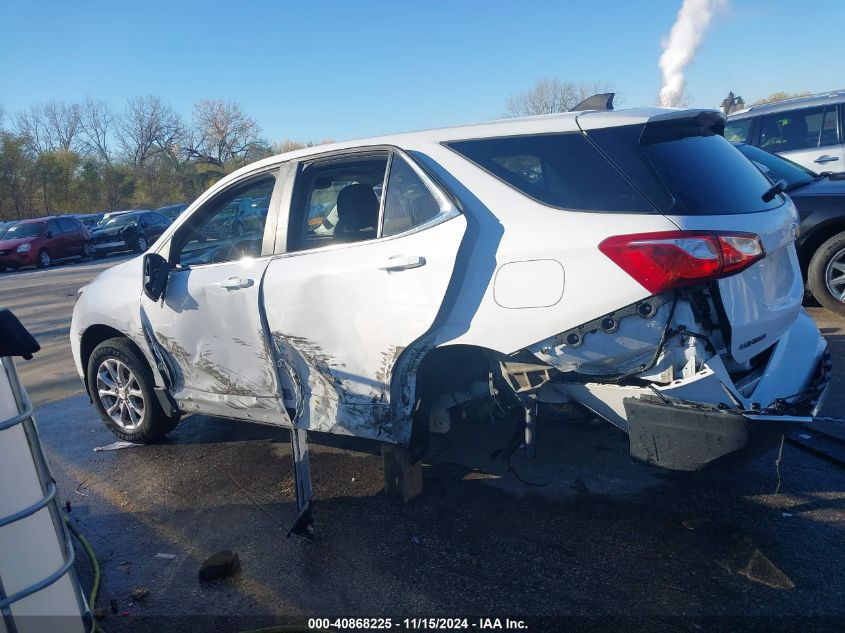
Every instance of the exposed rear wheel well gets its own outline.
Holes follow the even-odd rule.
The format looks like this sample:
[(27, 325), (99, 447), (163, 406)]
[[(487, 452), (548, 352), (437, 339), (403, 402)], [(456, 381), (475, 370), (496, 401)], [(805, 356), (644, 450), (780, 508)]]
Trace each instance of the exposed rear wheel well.
[(425, 356), (417, 372), (416, 387), (417, 398), (435, 396), (444, 393), (466, 391), (473, 382), (487, 380), (491, 365), (497, 362), (498, 353), (485, 348), (467, 345), (454, 345), (435, 348)]

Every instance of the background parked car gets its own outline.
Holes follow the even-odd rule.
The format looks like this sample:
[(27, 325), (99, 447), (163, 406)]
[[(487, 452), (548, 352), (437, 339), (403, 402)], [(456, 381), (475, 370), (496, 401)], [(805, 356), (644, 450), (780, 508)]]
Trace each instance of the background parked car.
[(175, 220), (183, 211), (187, 209), (189, 205), (185, 204), (175, 204), (161, 207), (154, 210), (155, 212), (160, 214), (168, 218), (171, 222)]
[(71, 217), (48, 217), (21, 221), (8, 228), (0, 239), (0, 271), (10, 268), (17, 268), (34, 265), (43, 268), (48, 266), (56, 260), (72, 257), (89, 257), (91, 253), (91, 239), (88, 231), (79, 221)]
[(781, 180), (786, 182), (786, 191), (795, 203), (801, 217), (800, 234), (795, 243), (808, 290), (826, 308), (845, 314), (845, 174), (820, 175), (798, 164), (744, 143), (740, 143), (735, 146), (774, 182)]
[(164, 232), (171, 222), (168, 218), (158, 213), (150, 211), (141, 211), (137, 212), (127, 212), (115, 214), (103, 220), (91, 234), (94, 257), (100, 257), (109, 253), (128, 251), (142, 252)]
[(80, 221), (89, 231), (95, 227), (104, 217), (104, 213), (100, 212), (101, 213), (81, 214), (74, 214), (71, 216)]
[(745, 142), (789, 159), (807, 168), (819, 171), (845, 172), (845, 91), (838, 92), (786, 100), (781, 102), (747, 108), (731, 115), (725, 127), (725, 137), (732, 142)]

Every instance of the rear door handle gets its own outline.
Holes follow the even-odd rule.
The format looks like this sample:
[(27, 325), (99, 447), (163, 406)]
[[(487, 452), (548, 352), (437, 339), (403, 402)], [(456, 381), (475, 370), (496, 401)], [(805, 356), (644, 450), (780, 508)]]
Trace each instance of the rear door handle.
[(410, 269), (420, 267), (426, 264), (425, 258), (421, 256), (416, 256), (396, 255), (388, 258), (384, 264), (378, 267), (379, 269), (388, 271)]
[(231, 277), (224, 281), (218, 283), (219, 286), (226, 289), (232, 290), (251, 287), (254, 282), (251, 278)]
[(832, 162), (839, 160), (839, 158), (835, 156), (827, 155), (822, 155), (814, 160), (815, 163), (822, 164)]

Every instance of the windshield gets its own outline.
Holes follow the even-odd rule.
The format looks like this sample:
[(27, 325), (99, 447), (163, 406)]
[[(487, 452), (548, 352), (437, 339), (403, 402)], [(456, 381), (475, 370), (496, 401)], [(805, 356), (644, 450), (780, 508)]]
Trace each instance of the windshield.
[(6, 240), (41, 236), (45, 225), (42, 223), (24, 223), (11, 226), (2, 236)]
[(138, 216), (132, 215), (120, 215), (108, 219), (103, 222), (101, 222), (99, 226), (104, 227), (112, 227), (125, 226), (137, 223)]
[(750, 160), (767, 176), (774, 182), (781, 179), (787, 182), (788, 189), (793, 189), (809, 183), (819, 178), (816, 173), (793, 162), (756, 147), (745, 144), (736, 145), (738, 150)]

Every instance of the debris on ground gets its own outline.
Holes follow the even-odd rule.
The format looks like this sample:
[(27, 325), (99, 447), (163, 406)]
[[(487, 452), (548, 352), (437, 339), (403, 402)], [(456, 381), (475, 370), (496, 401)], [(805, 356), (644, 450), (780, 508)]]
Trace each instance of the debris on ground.
[(149, 596), (150, 592), (146, 587), (141, 586), (137, 586), (133, 588), (131, 594), (132, 600), (136, 602), (145, 602)]
[(176, 558), (176, 554), (162, 553), (160, 552), (155, 555), (154, 558), (171, 560)]
[(199, 570), (199, 578), (200, 582), (205, 582), (230, 576), (236, 573), (240, 568), (240, 563), (238, 554), (229, 550), (221, 550), (214, 554), (204, 561)]
[(117, 441), (115, 442), (104, 446), (94, 447), (94, 452), (112, 451), (117, 450), (133, 447), (139, 447), (144, 445), (127, 441)]
[(739, 574), (751, 580), (765, 585), (775, 589), (781, 589), (792, 590), (795, 586), (789, 577), (788, 577), (761, 552), (755, 547), (746, 566), (738, 571)]

